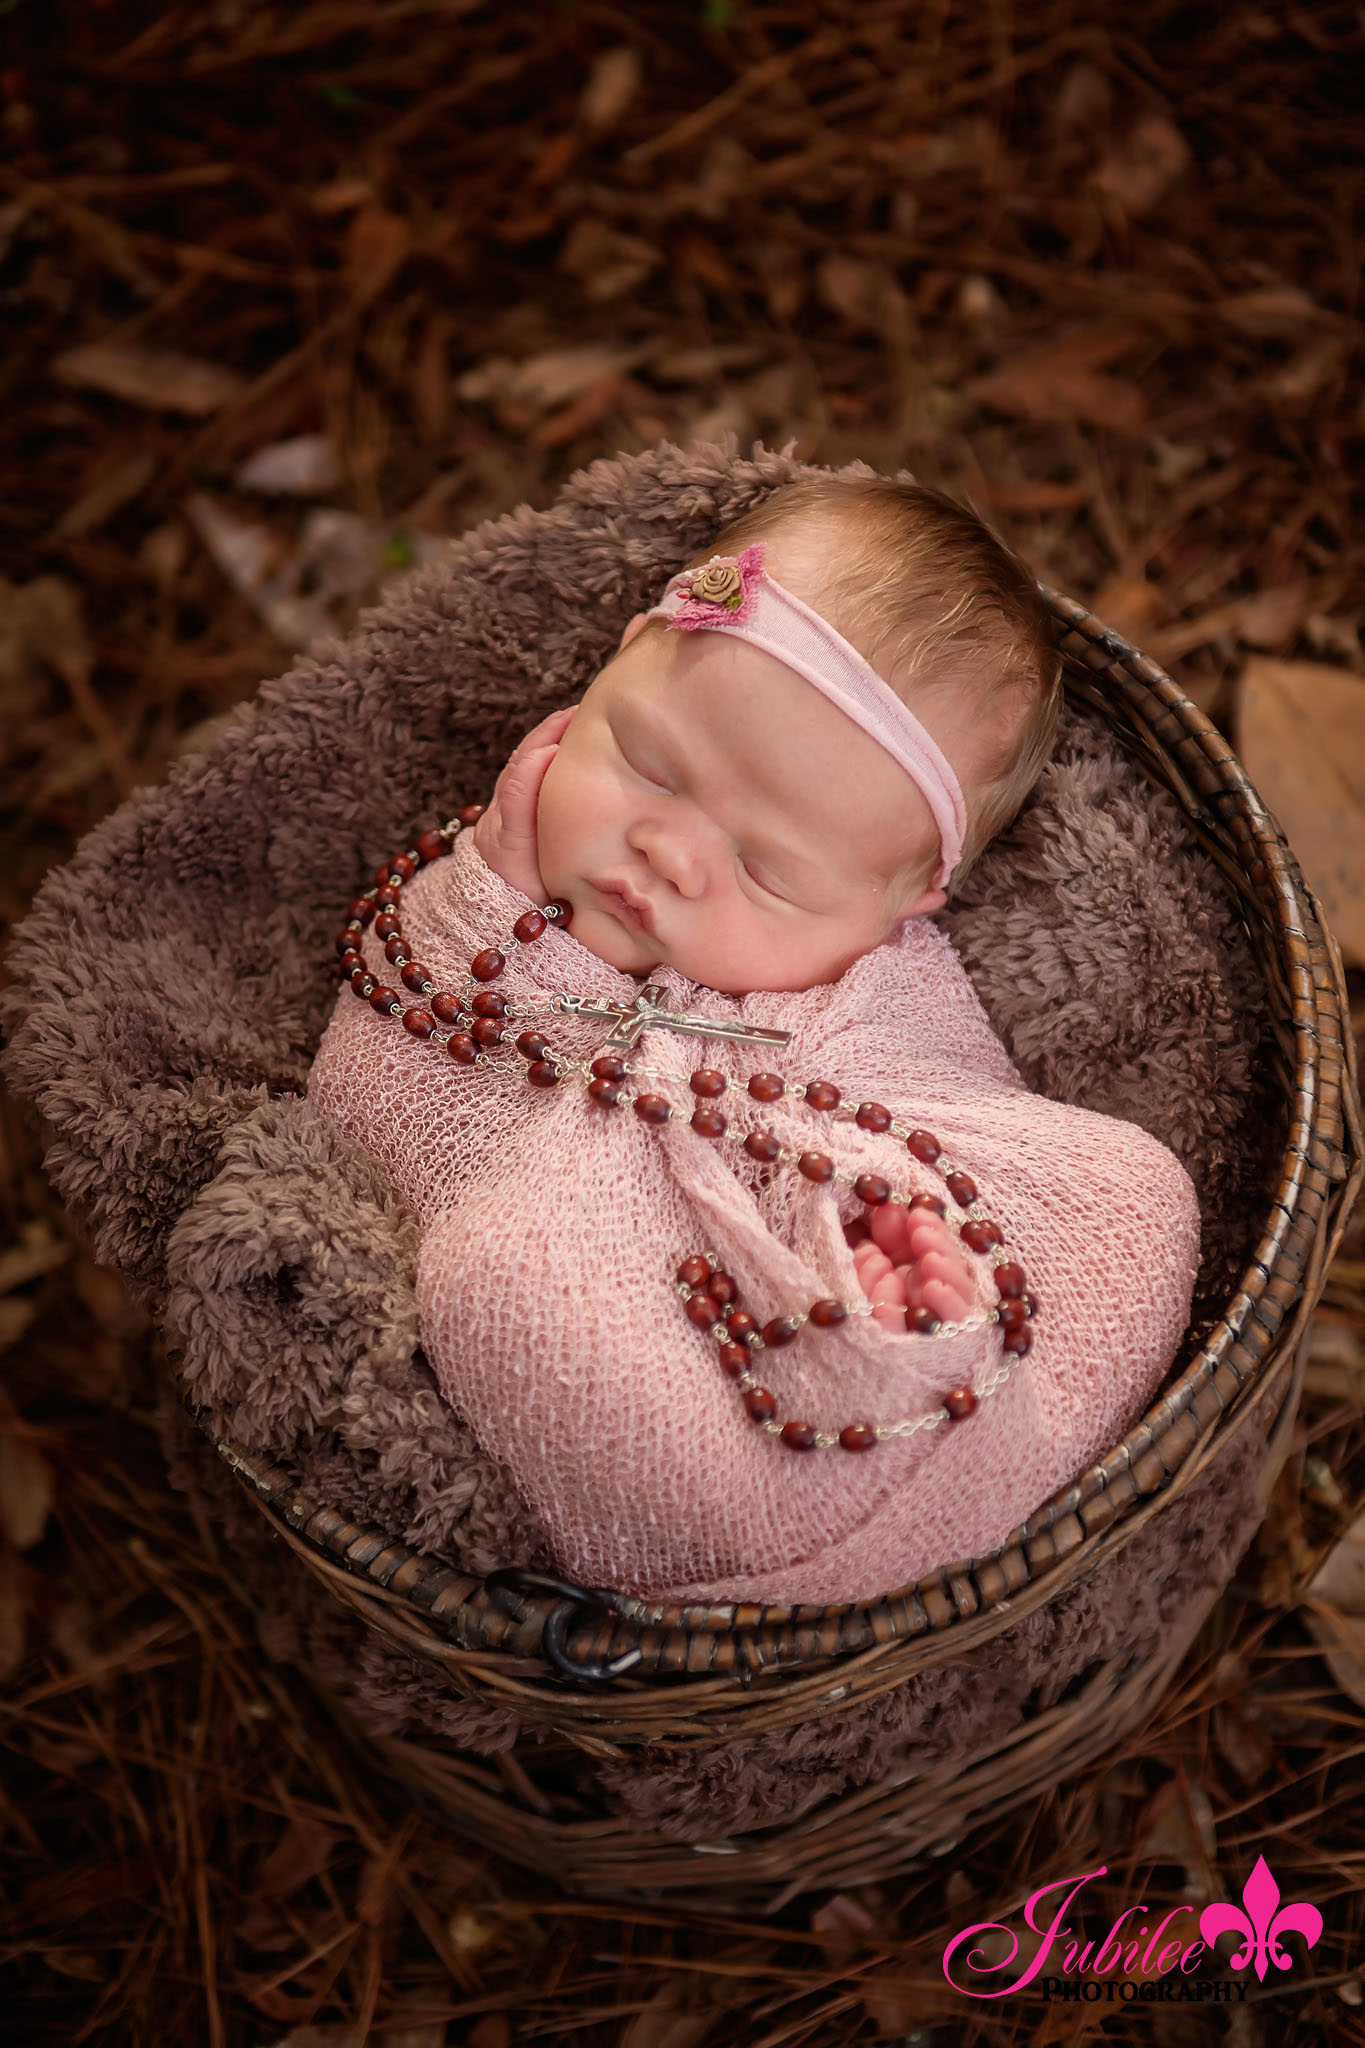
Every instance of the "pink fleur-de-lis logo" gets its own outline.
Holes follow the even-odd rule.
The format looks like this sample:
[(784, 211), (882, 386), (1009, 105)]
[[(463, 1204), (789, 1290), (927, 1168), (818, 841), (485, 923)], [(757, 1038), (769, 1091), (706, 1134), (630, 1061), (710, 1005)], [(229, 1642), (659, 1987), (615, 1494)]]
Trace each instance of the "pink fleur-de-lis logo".
[(1259, 1979), (1263, 1981), (1269, 1961), (1284, 1971), (1292, 1967), (1293, 1958), (1280, 1947), (1280, 1934), (1292, 1930), (1303, 1934), (1309, 1949), (1320, 1939), (1323, 1923), (1319, 1910), (1308, 1902), (1296, 1902), (1280, 1907), (1280, 1890), (1263, 1857), (1259, 1857), (1242, 1892), (1245, 1909), (1219, 1902), (1204, 1907), (1200, 1919), (1200, 1936), (1211, 1949), (1220, 1933), (1232, 1931), (1245, 1935), (1245, 1945), (1229, 1957), (1229, 1968), (1241, 1971), (1250, 1961)]

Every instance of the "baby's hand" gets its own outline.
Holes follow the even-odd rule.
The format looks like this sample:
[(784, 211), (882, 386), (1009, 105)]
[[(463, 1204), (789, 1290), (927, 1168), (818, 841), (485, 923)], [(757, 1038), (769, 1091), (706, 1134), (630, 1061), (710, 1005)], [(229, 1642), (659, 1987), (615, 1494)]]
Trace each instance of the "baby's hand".
[(539, 872), (536, 821), (540, 786), (577, 706), (570, 706), (548, 715), (522, 739), (499, 775), (489, 804), (474, 828), (474, 845), (490, 869), (538, 905), (546, 901), (545, 886)]

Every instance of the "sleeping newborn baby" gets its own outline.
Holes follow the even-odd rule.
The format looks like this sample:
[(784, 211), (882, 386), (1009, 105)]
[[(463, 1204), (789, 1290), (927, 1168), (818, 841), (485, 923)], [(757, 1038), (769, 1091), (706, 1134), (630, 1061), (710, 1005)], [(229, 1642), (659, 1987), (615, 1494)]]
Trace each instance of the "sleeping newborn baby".
[(424, 1345), (442, 1391), (533, 1506), (567, 1575), (659, 1600), (829, 1602), (876, 1597), (944, 1563), (986, 1554), (1133, 1422), (1168, 1370), (1187, 1319), (1199, 1248), (1195, 1191), (1173, 1155), (1137, 1128), (1028, 1093), (931, 913), (1026, 796), (1051, 751), (1059, 683), (1043, 605), (1028, 574), (972, 515), (935, 493), (882, 479), (828, 477), (780, 491), (730, 528), (631, 625), (580, 703), (543, 720), (508, 761), (489, 802), (385, 866), (339, 935), (345, 990), (309, 1078), (312, 1102), (373, 1153), (424, 1228), (416, 1283)]

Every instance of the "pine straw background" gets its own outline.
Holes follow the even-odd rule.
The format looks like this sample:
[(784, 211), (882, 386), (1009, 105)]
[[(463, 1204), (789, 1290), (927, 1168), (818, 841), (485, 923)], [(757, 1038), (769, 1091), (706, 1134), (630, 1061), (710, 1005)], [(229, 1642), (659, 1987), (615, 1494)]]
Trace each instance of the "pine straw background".
[[(1168, 662), (1230, 733), (1247, 651), (1360, 670), (1362, 404), (1352, 377), (1361, 202), (1358, 10), (1351, 4), (946, 6), (946, 0), (489, 7), (449, 0), (0, 1), (0, 550), (0, 736), (6, 787), (0, 908), (17, 918), (44, 871), (134, 783), (159, 777), (186, 737), (288, 663), (292, 600), (344, 623), (378, 580), (444, 536), (526, 499), (544, 505), (568, 472), (600, 453), (731, 429), (830, 463), (859, 455), (971, 495), (1040, 570)], [(1361, 1975), (1365, 1723), (1360, 1666), (1324, 1662), (1310, 1628), (1341, 1626), (1304, 1588), (1365, 1497), (1365, 1243), (1347, 1244), (1317, 1322), (1298, 1445), (1266, 1526), (1150, 1727), (1120, 1753), (898, 1883), (794, 1902), (771, 1922), (574, 1904), (430, 1823), (355, 1764), (294, 1674), (267, 1665), (206, 1529), (165, 1485), (152, 1419), (159, 1392), (144, 1316), (75, 1240), (40, 1176), (37, 1136), (10, 1106), (0, 1176), (12, 1247), (0, 1254), (3, 1717), (7, 2041), (495, 2048), (526, 2041), (647, 2048), (859, 2042), (1365, 2043)], [(1095, 1936), (1125, 1907), (1236, 1897), (1257, 1854), (1326, 1920), (1320, 1945), (1237, 2007), (973, 2005), (943, 1983), (943, 1944), (969, 1921), (1011, 1920), (1034, 1887), (1105, 1866), (1086, 1920)], [(299, 435), (337, 464), (316, 499), (347, 515), (338, 568), (305, 501), (248, 487), (243, 462)]]

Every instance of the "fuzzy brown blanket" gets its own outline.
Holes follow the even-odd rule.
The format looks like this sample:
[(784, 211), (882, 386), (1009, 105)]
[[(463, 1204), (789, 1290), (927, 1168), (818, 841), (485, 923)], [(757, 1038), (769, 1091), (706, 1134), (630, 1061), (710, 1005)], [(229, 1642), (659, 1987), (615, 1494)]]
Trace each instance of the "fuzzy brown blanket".
[[(223, 725), (210, 747), (106, 820), (44, 887), (12, 950), (7, 1072), (52, 1128), (48, 1171), (93, 1232), (97, 1255), (170, 1304), (194, 1392), (244, 1444), (291, 1462), (312, 1494), (474, 1571), (549, 1560), (542, 1532), (505, 1477), (440, 1400), (419, 1349), (411, 1281), (416, 1231), (367, 1159), (311, 1111), (301, 1091), (333, 994), (330, 936), (353, 889), (400, 837), (486, 793), (516, 738), (549, 711), (581, 694), (629, 618), (716, 529), (803, 470), (782, 454), (664, 448), (580, 473), (549, 512), (522, 511), (469, 535), (390, 598), (347, 643), (324, 646)], [(1198, 1189), (1205, 1234), (1194, 1329), (1217, 1312), (1250, 1242), (1267, 1157), (1257, 1064), (1265, 1023), (1261, 984), (1235, 909), (1166, 795), (1148, 788), (1104, 732), (1068, 713), (1051, 766), (1017, 825), (991, 848), (941, 919), (1028, 1085), (1055, 1098), (1135, 1121), (1174, 1150)], [(639, 1824), (693, 1839), (778, 1818), (826, 1791), (969, 1751), (1012, 1727), (1041, 1682), (1055, 1689), (1102, 1657), (1160, 1642), (1201, 1591), (1224, 1584), (1256, 1521), (1260, 1438), (1255, 1429), (1100, 1574), (990, 1645), (990, 1669), (947, 1666), (839, 1717), (694, 1756), (595, 1767), (599, 1794)], [(380, 1728), (436, 1731), (487, 1752), (517, 1739), (513, 1716), (462, 1700), (344, 1617), (318, 1617), (314, 1587), (293, 1583), (216, 1476), (197, 1480), (182, 1442), (176, 1470), (212, 1493), (237, 1526), (271, 1646), (316, 1668)]]

